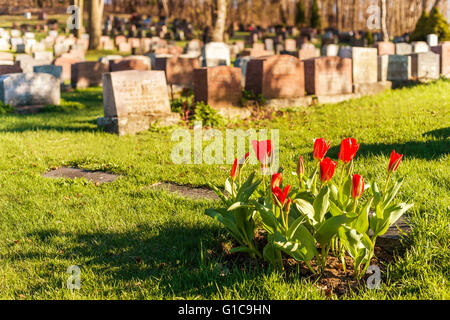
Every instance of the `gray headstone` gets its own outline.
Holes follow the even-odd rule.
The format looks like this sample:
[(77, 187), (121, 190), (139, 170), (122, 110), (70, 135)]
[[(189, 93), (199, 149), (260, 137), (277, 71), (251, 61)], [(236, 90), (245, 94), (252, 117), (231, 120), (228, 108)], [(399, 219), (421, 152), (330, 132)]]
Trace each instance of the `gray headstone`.
[(353, 79), (353, 83), (373, 83), (377, 82), (378, 77), (377, 73), (378, 67), (377, 52), (377, 48), (372, 48), (352, 47)]
[(50, 74), (40, 73), (14, 73), (0, 76), (0, 99), (6, 104), (13, 106), (41, 105), (56, 104), (60, 104), (60, 85), (58, 80)]
[(384, 55), (378, 57), (379, 61), (378, 67), (379, 65), (378, 80), (381, 81), (406, 81), (411, 79), (411, 57), (407, 55)]
[(33, 70), (35, 73), (44, 73), (49, 74), (53, 76), (61, 82), (63, 82), (62, 75), (62, 66), (58, 66), (50, 64), (48, 65), (35, 66), (34, 65)]
[(421, 80), (438, 79), (440, 74), (440, 56), (432, 52), (428, 52), (422, 53), (411, 54), (411, 74), (413, 79)]
[(412, 53), (412, 45), (407, 43), (397, 43), (395, 44), (396, 48), (396, 54), (399, 55), (407, 55)]

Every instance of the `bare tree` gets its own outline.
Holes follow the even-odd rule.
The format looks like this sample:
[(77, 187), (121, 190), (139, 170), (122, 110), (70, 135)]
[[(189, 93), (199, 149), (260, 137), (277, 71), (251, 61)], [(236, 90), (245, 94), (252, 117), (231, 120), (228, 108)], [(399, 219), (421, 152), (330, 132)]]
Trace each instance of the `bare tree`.
[(226, 25), (227, 10), (228, 4), (228, 0), (217, 0), (217, 18), (216, 18), (214, 30), (213, 35), (213, 41), (221, 42), (224, 40), (224, 36)]
[(386, 19), (387, 21), (387, 9), (386, 0), (381, 0), (381, 26), (383, 37), (383, 41), (389, 41), (389, 35), (388, 33)]
[(104, 0), (89, 0), (89, 49), (96, 50), (100, 49), (100, 38), (102, 34), (102, 23), (104, 4)]

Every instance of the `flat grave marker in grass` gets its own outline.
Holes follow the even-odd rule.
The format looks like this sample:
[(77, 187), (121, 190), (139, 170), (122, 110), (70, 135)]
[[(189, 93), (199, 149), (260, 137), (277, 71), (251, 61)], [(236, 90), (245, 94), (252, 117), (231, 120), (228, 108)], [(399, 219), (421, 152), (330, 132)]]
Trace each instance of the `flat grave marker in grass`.
[(57, 169), (52, 170), (45, 173), (41, 176), (48, 178), (66, 178), (70, 179), (81, 178), (85, 178), (89, 181), (100, 184), (107, 183), (115, 181), (118, 177), (118, 175), (110, 173), (99, 171), (94, 171), (68, 167), (62, 167)]
[(172, 183), (164, 182), (157, 182), (149, 187), (156, 190), (162, 190), (179, 195), (183, 197), (195, 200), (218, 200), (218, 198), (214, 192), (208, 188), (187, 186)]

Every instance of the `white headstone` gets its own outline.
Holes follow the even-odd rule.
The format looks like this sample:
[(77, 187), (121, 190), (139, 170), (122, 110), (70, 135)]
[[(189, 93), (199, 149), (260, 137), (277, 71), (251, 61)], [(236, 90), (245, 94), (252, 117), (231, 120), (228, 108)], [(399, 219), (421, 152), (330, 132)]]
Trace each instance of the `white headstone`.
[(423, 41), (412, 42), (413, 48), (413, 53), (422, 53), (427, 52), (429, 51), (429, 47), (427, 43)]
[(209, 67), (213, 66), (226, 65), (226, 66), (230, 65), (230, 52), (229, 48), (225, 43), (221, 42), (210, 42), (204, 46), (202, 52), (203, 66)]
[(20, 30), (14, 29), (12, 29), (11, 32), (11, 37), (13, 38), (17, 38), (21, 36), (21, 34)]
[(438, 37), (438, 35), (434, 34), (428, 34), (427, 37), (427, 42), (430, 47), (435, 46), (437, 46), (439, 42)]
[(60, 85), (58, 80), (50, 74), (42, 73), (14, 73), (0, 76), (0, 99), (6, 104), (13, 106), (39, 105), (60, 104)]
[(324, 45), (322, 48), (322, 55), (325, 56), (338, 56), (339, 50), (339, 46), (335, 44), (327, 44), (329, 45)]

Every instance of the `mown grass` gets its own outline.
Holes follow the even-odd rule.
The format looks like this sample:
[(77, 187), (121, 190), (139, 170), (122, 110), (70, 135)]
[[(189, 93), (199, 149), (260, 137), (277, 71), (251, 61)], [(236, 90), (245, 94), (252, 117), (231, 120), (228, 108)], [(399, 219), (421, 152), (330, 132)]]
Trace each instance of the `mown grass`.
[[(210, 201), (196, 201), (150, 188), (153, 183), (163, 181), (202, 186), (208, 181), (222, 185), (229, 172), (230, 165), (174, 165), (171, 159), (171, 151), (176, 142), (170, 140), (173, 128), (152, 130), (137, 135), (120, 137), (102, 132), (96, 125), (95, 119), (103, 114), (101, 89), (96, 88), (63, 94), (66, 105), (75, 102), (85, 107), (72, 110), (65, 108), (35, 115), (0, 115), (0, 299), (148, 299), (195, 298), (218, 299), (324, 299), (326, 294), (311, 280), (300, 277), (299, 273), (279, 274), (256, 266), (226, 263), (221, 256), (220, 243), (229, 239), (224, 229), (202, 212), (215, 204)], [(329, 156), (336, 158), (341, 138), (352, 136), (362, 143), (355, 161), (355, 170), (366, 177), (370, 173), (383, 182), (388, 158), (392, 148), (405, 155), (398, 173), (406, 179), (399, 198), (416, 203), (410, 215), (413, 231), (405, 241), (406, 252), (385, 268), (381, 290), (364, 290), (341, 298), (412, 299), (449, 299), (449, 227), (450, 181), (449, 158), (450, 108), (450, 81), (441, 80), (434, 83), (396, 90), (338, 104), (288, 110), (274, 119), (233, 123), (231, 128), (280, 129), (280, 161), (286, 173), (294, 171), (298, 155), (304, 155), (307, 168), (312, 168), (312, 138), (325, 137), (333, 143)], [(83, 179), (47, 179), (40, 176), (48, 170), (63, 165), (117, 173), (121, 177), (111, 184), (96, 185)], [(77, 264), (81, 269), (81, 289), (72, 291), (66, 288), (67, 268)], [(286, 182), (295, 183), (294, 177), (286, 174)]]

